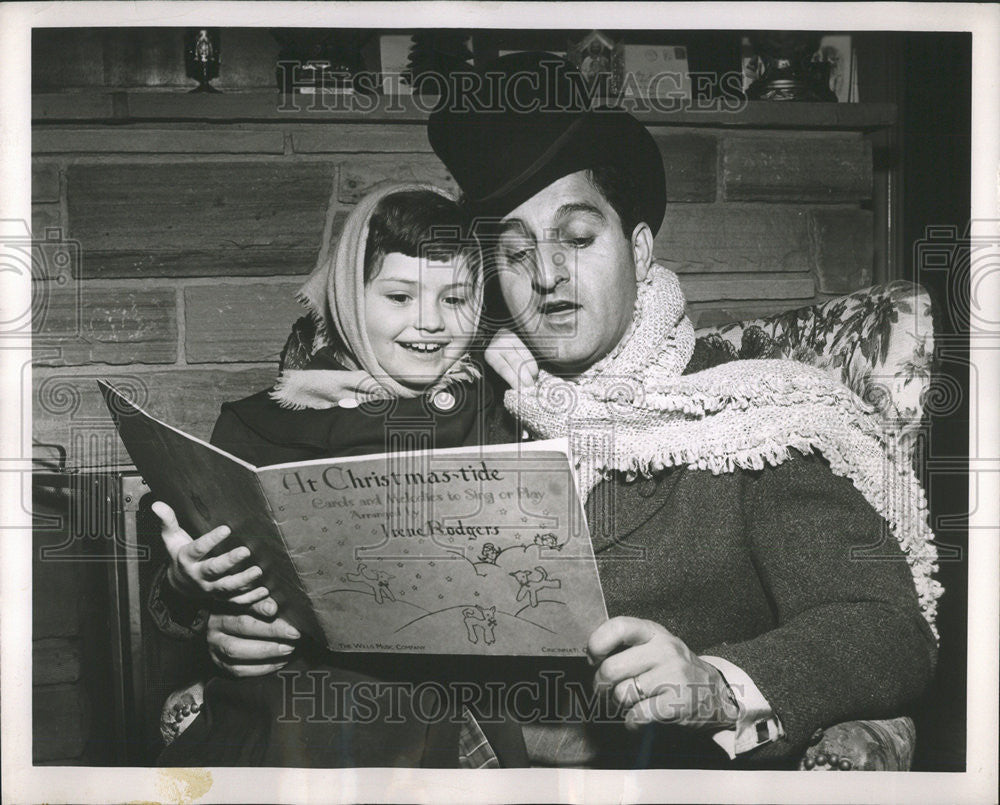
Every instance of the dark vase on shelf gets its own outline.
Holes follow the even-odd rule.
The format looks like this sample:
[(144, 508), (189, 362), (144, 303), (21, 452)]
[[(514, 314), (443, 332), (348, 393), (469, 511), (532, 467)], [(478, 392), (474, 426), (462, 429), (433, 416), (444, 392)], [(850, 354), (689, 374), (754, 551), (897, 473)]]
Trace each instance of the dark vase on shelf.
[(211, 85), (210, 81), (219, 76), (221, 59), (221, 37), (219, 28), (192, 28), (185, 31), (185, 61), (186, 75), (199, 82), (197, 87), (189, 91), (193, 93), (220, 93), (221, 91)]

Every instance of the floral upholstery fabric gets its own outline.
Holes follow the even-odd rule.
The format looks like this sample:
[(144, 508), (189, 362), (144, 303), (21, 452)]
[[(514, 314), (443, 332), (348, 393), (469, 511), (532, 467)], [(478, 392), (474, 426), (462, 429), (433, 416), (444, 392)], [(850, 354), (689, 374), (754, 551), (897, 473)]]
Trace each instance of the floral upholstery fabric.
[[(920, 428), (931, 375), (934, 350), (932, 308), (928, 293), (920, 286), (903, 280), (862, 290), (818, 304), (762, 318), (697, 330), (698, 339), (736, 359), (789, 358), (822, 368), (841, 381), (882, 414), (887, 428), (899, 433), (902, 449), (912, 453), (914, 435)], [(857, 721), (844, 723), (817, 733), (815, 743), (802, 759), (798, 768), (812, 770), (909, 770), (916, 736), (912, 720), (906, 716), (884, 721)]]
[(934, 350), (931, 304), (928, 294), (921, 286), (903, 280), (862, 290), (812, 306), (800, 308), (763, 318), (699, 330), (696, 336), (711, 346), (725, 350), (734, 358), (789, 358), (820, 367), (843, 382), (882, 414), (887, 424), (901, 435), (912, 435), (919, 427), (923, 416), (925, 392), (931, 380), (931, 363)]

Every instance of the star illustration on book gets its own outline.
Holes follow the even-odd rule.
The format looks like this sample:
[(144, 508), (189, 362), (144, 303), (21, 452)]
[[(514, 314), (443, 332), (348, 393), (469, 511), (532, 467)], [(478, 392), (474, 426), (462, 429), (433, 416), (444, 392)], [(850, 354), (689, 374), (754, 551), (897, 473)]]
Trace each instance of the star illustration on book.
[(504, 508), (502, 508), (498, 510), (498, 513), (502, 516), (507, 514), (507, 510)]

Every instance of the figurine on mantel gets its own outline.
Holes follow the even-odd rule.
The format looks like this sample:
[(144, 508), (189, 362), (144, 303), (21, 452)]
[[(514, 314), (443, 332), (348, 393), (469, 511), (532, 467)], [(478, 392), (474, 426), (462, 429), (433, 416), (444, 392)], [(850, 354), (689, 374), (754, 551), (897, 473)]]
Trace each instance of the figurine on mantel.
[(220, 34), (217, 28), (204, 28), (202, 29), (188, 29), (185, 33), (185, 63), (187, 76), (199, 82), (198, 86), (189, 92), (196, 93), (220, 93), (221, 91), (211, 85), (210, 81), (218, 77), (221, 60), (220, 51)]
[(615, 98), (620, 93), (623, 81), (624, 59), (624, 43), (601, 31), (593, 30), (576, 42), (568, 42), (567, 59), (577, 66), (591, 90), (600, 98)]

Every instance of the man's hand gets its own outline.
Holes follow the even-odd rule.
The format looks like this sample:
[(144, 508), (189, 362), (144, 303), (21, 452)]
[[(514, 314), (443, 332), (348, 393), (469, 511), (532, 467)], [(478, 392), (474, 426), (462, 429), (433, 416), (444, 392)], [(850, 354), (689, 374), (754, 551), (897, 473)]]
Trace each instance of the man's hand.
[(593, 631), (586, 650), (591, 664), (598, 667), (594, 680), (595, 690), (610, 692), (616, 702), (625, 707), (625, 726), (633, 730), (656, 720), (694, 727), (724, 729), (736, 725), (738, 708), (725, 680), (718, 670), (692, 653), (686, 645), (662, 626), (652, 621), (629, 617), (614, 617)]
[(286, 665), (300, 635), (298, 630), (282, 618), (263, 619), (252, 614), (211, 614), (207, 626), (207, 642), (212, 661), (220, 668), (237, 677), (261, 676), (278, 670)]
[(484, 355), (485, 360), (504, 381), (514, 389), (534, 385), (537, 380), (539, 367), (531, 353), (518, 336), (508, 329), (501, 329), (495, 335), (486, 349)]
[(152, 510), (163, 523), (161, 535), (170, 558), (167, 574), (168, 581), (179, 593), (192, 596), (209, 596), (235, 604), (247, 606), (259, 614), (267, 616), (275, 614), (277, 608), (266, 587), (256, 585), (262, 575), (261, 567), (240, 568), (250, 557), (250, 550), (242, 546), (215, 557), (207, 558), (208, 554), (230, 534), (228, 526), (220, 526), (195, 540), (181, 528), (171, 507), (157, 500), (152, 506)]

